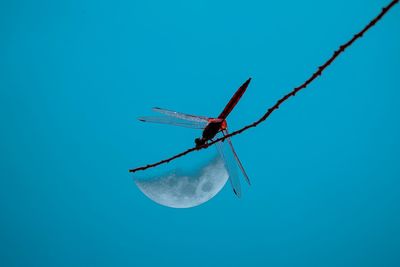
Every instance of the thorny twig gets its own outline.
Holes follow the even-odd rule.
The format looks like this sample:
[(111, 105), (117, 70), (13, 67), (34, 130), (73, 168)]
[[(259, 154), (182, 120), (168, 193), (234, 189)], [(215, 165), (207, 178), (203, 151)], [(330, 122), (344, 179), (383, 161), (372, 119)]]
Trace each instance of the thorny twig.
[(361, 38), (365, 32), (366, 32), (376, 24), (393, 6), (399, 2), (399, 0), (392, 0), (386, 7), (382, 8), (381, 12), (372, 20), (359, 32), (356, 34), (348, 41), (339, 47), (333, 54), (324, 64), (319, 67), (317, 71), (312, 74), (310, 78), (277, 101), (272, 107), (268, 109), (266, 113), (258, 120), (242, 128), (222, 137), (208, 143), (202, 146), (198, 147), (194, 147), (186, 150), (169, 158), (159, 161), (158, 162), (129, 170), (129, 172), (135, 173), (133, 172), (141, 171), (158, 166), (164, 164), (181, 157), (194, 151), (207, 148), (213, 145), (218, 142), (222, 141), (229, 137), (237, 135), (251, 128), (255, 127), (259, 124), (267, 119), (272, 113), (274, 111), (278, 109), (280, 105), (291, 97), (295, 96), (296, 93), (305, 88), (319, 76), (320, 76), (325, 69), (341, 54), (357, 40)]

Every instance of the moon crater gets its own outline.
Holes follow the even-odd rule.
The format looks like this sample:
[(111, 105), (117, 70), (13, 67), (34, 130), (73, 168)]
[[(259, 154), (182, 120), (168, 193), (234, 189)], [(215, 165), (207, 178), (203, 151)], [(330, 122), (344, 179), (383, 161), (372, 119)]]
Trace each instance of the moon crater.
[(155, 202), (162, 205), (174, 208), (188, 208), (200, 205), (206, 202), (215, 196), (224, 186), (228, 178), (228, 174), (223, 161), (221, 158), (217, 157), (206, 166), (202, 168), (199, 172), (191, 176), (187, 175), (177, 175), (176, 173), (172, 173), (149, 180), (134, 180), (139, 189), (148, 197)]

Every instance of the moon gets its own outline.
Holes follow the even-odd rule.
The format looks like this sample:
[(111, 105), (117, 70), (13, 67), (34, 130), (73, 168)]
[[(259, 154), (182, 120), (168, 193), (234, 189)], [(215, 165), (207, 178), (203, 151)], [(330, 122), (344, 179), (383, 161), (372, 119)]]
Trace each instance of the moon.
[(177, 208), (189, 208), (197, 206), (206, 202), (215, 196), (224, 186), (229, 176), (223, 161), (219, 156), (193, 176), (185, 175), (178, 175), (174, 173), (168, 174), (164, 176), (149, 180), (134, 180), (139, 189), (150, 199), (157, 203), (168, 207)]

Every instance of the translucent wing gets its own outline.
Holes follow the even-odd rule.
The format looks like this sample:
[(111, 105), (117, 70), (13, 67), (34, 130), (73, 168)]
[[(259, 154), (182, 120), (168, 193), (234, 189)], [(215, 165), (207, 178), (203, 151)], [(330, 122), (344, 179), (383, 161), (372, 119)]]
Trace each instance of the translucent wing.
[[(232, 151), (236, 161), (246, 181), (249, 185), (251, 185), (250, 180), (236, 152), (234, 148), (230, 138), (229, 137), (225, 139), (228, 143)], [(222, 131), (224, 135), (228, 135), (229, 133), (227, 129), (226, 129)]]
[(208, 122), (210, 118), (202, 116), (191, 115), (165, 109), (159, 108), (160, 107), (155, 107), (154, 106), (153, 111), (163, 114), (167, 116), (174, 117), (183, 120), (201, 122)]
[(159, 116), (161, 117), (139, 117), (138, 119), (143, 122), (157, 123), (177, 126), (189, 128), (198, 129), (203, 129), (207, 126), (207, 122), (201, 121), (190, 121), (177, 118), (173, 117), (163, 117)]
[(231, 157), (232, 153), (229, 153), (229, 147), (226, 146), (227, 142), (219, 142), (215, 144), (221, 156), (224, 161), (226, 167), (229, 174), (229, 178), (233, 191), (237, 197), (241, 197), (241, 187), (240, 182), (235, 164), (235, 160)]

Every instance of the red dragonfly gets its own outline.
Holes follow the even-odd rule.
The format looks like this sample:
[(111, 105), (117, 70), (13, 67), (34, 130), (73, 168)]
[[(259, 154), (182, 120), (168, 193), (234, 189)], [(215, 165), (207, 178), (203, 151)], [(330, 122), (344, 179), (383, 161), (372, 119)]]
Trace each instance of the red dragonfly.
[[(252, 79), (250, 77), (246, 82), (242, 84), (232, 97), (221, 113), (217, 118), (211, 118), (202, 116), (191, 115), (156, 107), (152, 110), (162, 114), (165, 116), (151, 117), (142, 117), (138, 118), (140, 121), (145, 122), (159, 123), (172, 125), (191, 128), (202, 129), (203, 131), (201, 137), (195, 139), (196, 146), (199, 147), (214, 139), (219, 133), (225, 136), (229, 134), (226, 119), (227, 117), (242, 97)], [(235, 161), (240, 169), (247, 183), (250, 185), (250, 181), (238, 156), (233, 146), (231, 139), (229, 137), (222, 141), (217, 143), (217, 148), (227, 168), (229, 174), (229, 178), (234, 194), (239, 197), (241, 196), (241, 188), (236, 166)], [(228, 144), (229, 148), (226, 148), (226, 144)]]

